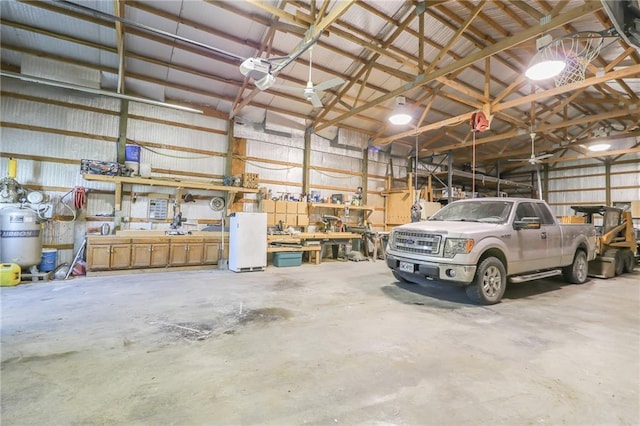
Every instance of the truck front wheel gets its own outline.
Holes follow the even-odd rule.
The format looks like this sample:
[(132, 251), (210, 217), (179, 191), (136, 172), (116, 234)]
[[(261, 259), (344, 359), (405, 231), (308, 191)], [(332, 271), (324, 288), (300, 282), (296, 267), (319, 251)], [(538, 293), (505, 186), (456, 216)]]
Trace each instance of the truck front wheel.
[(474, 302), (486, 305), (490, 305), (498, 303), (501, 299), (506, 289), (506, 272), (503, 264), (498, 258), (492, 257), (488, 257), (481, 262), (478, 267), (474, 279), (473, 283), (465, 288), (467, 296)]
[(575, 255), (572, 264), (562, 269), (563, 276), (566, 281), (571, 283), (580, 284), (584, 283), (587, 278), (588, 269), (588, 265), (586, 253), (582, 250), (578, 250)]

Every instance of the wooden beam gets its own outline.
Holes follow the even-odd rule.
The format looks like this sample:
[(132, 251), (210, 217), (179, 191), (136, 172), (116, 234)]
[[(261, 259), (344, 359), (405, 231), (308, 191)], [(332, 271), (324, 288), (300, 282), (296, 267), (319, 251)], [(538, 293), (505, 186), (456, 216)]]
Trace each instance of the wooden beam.
[(424, 74), (427, 74), (434, 70), (434, 69), (453, 45), (464, 32), (481, 11), (488, 2), (481, 0), (475, 8), (455, 33), (450, 39), (448, 43), (441, 50), (436, 57), (430, 64)]
[(584, 87), (596, 85), (607, 81), (613, 79), (628, 77), (636, 75), (640, 75), (640, 64), (635, 65), (607, 73), (601, 76), (592, 77), (580, 82), (550, 89), (541, 92), (498, 104), (493, 106), (492, 110), (496, 111), (500, 111), (522, 105), (530, 102), (534, 102), (540, 99), (558, 95)]
[[(125, 44), (123, 26), (120, 20), (115, 20), (116, 39), (116, 43), (118, 54), (118, 76), (117, 93), (125, 93)], [(115, 16), (122, 18), (124, 15), (124, 0), (114, 0), (114, 8)]]
[(592, 13), (602, 8), (602, 4), (598, 2), (588, 2), (571, 10), (564, 14), (551, 19), (548, 23), (531, 27), (522, 31), (516, 35), (501, 40), (496, 43), (481, 50), (471, 54), (458, 61), (427, 74), (423, 73), (417, 76), (413, 81), (402, 86), (365, 104), (335, 118), (315, 127), (316, 131), (324, 129), (362, 112), (372, 107), (409, 91), (415, 88), (429, 83), (437, 78), (448, 74), (459, 69), (464, 68), (480, 60), (510, 48), (535, 37), (542, 32), (547, 32), (553, 29)]
[[(585, 116), (568, 121), (558, 123), (542, 125), (537, 125), (536, 132), (543, 132), (564, 127), (575, 126), (599, 121), (611, 118), (637, 114), (640, 114), (640, 105), (635, 108), (624, 108), (603, 113), (593, 116)], [(476, 146), (484, 144), (513, 138), (526, 135), (529, 132), (519, 129), (513, 131), (507, 132), (497, 135), (476, 139)], [(471, 144), (461, 145), (459, 144), (437, 147), (437, 152), (445, 152), (449, 150), (461, 148)]]

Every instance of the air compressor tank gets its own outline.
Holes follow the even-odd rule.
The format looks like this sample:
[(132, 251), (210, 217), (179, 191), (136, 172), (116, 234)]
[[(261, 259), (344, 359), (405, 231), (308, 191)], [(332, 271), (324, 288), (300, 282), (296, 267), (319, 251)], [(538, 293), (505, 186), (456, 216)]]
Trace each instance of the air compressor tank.
[(41, 260), (42, 244), (41, 226), (38, 220), (37, 214), (30, 209), (11, 206), (0, 208), (0, 263), (12, 263), (17, 264), (23, 268), (29, 268), (39, 264)]

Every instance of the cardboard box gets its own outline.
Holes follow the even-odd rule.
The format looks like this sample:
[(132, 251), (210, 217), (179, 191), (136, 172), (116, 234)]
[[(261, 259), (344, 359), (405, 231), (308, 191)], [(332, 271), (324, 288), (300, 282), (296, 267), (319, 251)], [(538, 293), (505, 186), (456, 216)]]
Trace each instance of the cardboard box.
[(298, 204), (297, 202), (297, 212), (299, 215), (302, 214), (306, 215), (308, 212), (308, 204), (303, 202), (299, 202)]
[(305, 226), (309, 225), (309, 217), (306, 215), (298, 215), (297, 218), (297, 226)]
[(300, 203), (293, 201), (287, 201), (286, 204), (286, 212), (289, 214), (297, 214), (297, 205)]
[(278, 200), (279, 201), (275, 201), (275, 213), (286, 213), (287, 211), (287, 206), (286, 201), (282, 201)]
[(276, 203), (275, 201), (266, 199), (262, 199), (264, 200), (261, 200), (261, 211), (267, 213), (275, 213)]
[(275, 214), (276, 213), (267, 213), (267, 225), (270, 226), (274, 226), (276, 225)]
[[(281, 221), (286, 225), (287, 216), (283, 213), (275, 213), (275, 225), (276, 225)], [(277, 203), (276, 204), (277, 206)]]

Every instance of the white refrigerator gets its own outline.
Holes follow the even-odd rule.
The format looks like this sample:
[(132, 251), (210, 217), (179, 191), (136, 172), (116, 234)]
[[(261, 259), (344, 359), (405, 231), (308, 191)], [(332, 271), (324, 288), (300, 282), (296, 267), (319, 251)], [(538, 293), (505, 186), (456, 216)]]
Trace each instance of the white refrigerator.
[(265, 269), (267, 265), (267, 213), (255, 213), (237, 212), (230, 215), (229, 238), (229, 269), (235, 272), (261, 271)]

